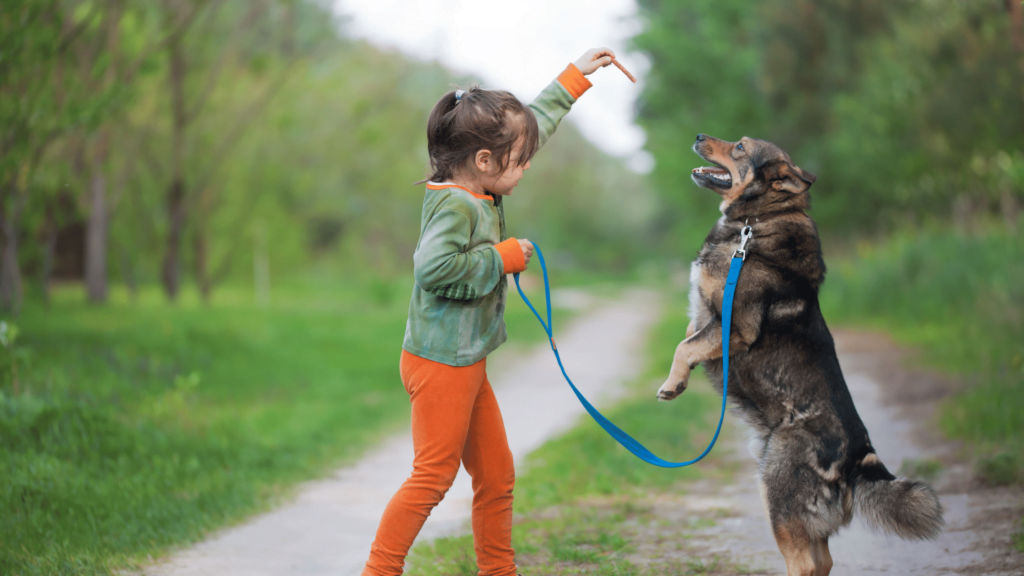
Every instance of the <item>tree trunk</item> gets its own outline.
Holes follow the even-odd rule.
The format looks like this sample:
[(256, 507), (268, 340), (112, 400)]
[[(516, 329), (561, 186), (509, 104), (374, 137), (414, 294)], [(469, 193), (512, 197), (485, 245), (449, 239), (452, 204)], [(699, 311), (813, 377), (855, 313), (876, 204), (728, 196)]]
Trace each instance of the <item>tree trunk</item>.
[(1005, 3), (1010, 15), (1011, 24), (1010, 29), (1013, 44), (1018, 51), (1024, 51), (1024, 9), (1020, 0), (1006, 0)]
[(972, 220), (974, 215), (974, 204), (971, 197), (964, 193), (960, 193), (953, 199), (952, 210), (952, 219), (955, 226), (962, 232), (967, 233), (971, 231)]
[(97, 165), (94, 168), (90, 184), (90, 211), (86, 225), (85, 277), (88, 301), (92, 303), (104, 303), (107, 298), (107, 256), (108, 214), (106, 203), (106, 183), (101, 167)]
[(287, 3), (285, 7), (285, 12), (283, 20), (283, 32), (282, 51), (286, 57), (290, 58), (294, 56), (296, 49), (296, 13), (298, 8), (294, 0)]
[(1017, 222), (1019, 217), (1020, 207), (1018, 200), (1009, 190), (1004, 190), (1001, 195), (1000, 200), (1000, 207), (1006, 226), (1010, 233), (1015, 235), (1017, 232)]
[(15, 183), (11, 181), (0, 194), (0, 240), (3, 244), (0, 250), (0, 307), (15, 314), (19, 313), (22, 300), (22, 284), (18, 259), (16, 223), (19, 210), (16, 205), (18, 196)]
[(208, 304), (212, 290), (212, 284), (208, 269), (207, 244), (207, 240), (203, 224), (200, 217), (198, 222), (194, 222), (193, 246), (194, 252), (195, 279), (198, 285), (203, 302)]
[(270, 276), (269, 261), (267, 245), (267, 231), (265, 226), (261, 221), (257, 221), (254, 226), (253, 230), (254, 248), (253, 256), (254, 272), (254, 284), (256, 299), (257, 303), (264, 307), (270, 304)]
[(45, 212), (45, 229), (43, 262), (41, 271), (40, 286), (44, 304), (48, 308), (50, 304), (50, 286), (53, 270), (58, 232), (58, 226), (56, 216), (55, 209), (52, 203), (48, 203)]
[(167, 194), (167, 208), (169, 216), (169, 226), (166, 250), (162, 270), (162, 277), (166, 295), (172, 301), (176, 299), (180, 285), (180, 253), (181, 239), (185, 223), (184, 185), (180, 179), (175, 179), (171, 184)]
[(180, 254), (181, 238), (186, 219), (185, 186), (183, 168), (185, 133), (188, 121), (186, 114), (184, 93), (185, 63), (181, 43), (181, 37), (177, 36), (169, 45), (170, 79), (172, 98), (173, 130), (172, 141), (172, 179), (167, 193), (168, 225), (168, 234), (166, 250), (163, 265), (163, 282), (166, 295), (171, 301), (175, 300), (180, 286)]

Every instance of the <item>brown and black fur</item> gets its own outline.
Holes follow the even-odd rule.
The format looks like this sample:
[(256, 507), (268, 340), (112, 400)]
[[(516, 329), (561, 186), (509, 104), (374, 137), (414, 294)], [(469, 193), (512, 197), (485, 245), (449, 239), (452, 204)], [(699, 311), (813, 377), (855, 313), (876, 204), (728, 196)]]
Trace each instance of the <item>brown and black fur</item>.
[(878, 458), (844, 381), (831, 336), (819, 308), (818, 293), (826, 272), (815, 222), (806, 214), (810, 207), (808, 189), (817, 177), (796, 167), (786, 153), (770, 142), (745, 137), (732, 143), (699, 134), (693, 150), (718, 168), (694, 169), (693, 181), (723, 196), (721, 217), (710, 232), (691, 269), (690, 322), (686, 338), (677, 349), (669, 378), (657, 393), (660, 400), (672, 400), (686, 389), (691, 369), (702, 363), (712, 384), (722, 392), (721, 307), (727, 273), (745, 223), (752, 226), (753, 236), (735, 293), (730, 346), (729, 401), (755, 431), (761, 493), (777, 543), (786, 560), (789, 575), (828, 575), (832, 565), (827, 539), (851, 521), (854, 510), (874, 528), (905, 538), (935, 538), (943, 526), (941, 505), (929, 485), (893, 476)]

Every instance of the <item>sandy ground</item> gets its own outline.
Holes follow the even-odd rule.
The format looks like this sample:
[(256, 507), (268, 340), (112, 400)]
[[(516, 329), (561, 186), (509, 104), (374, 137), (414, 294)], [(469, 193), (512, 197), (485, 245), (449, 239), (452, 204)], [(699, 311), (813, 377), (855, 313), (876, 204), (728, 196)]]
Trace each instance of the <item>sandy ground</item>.
[[(943, 440), (934, 427), (937, 402), (952, 392), (952, 384), (940, 376), (907, 368), (903, 352), (882, 335), (842, 331), (835, 333), (840, 362), (857, 407), (883, 462), (895, 473), (904, 462), (929, 458), (943, 462), (942, 471), (932, 483), (939, 493), (945, 511), (946, 529), (936, 541), (911, 542), (870, 532), (857, 519), (829, 542), (834, 561), (833, 576), (872, 574), (915, 574), (1024, 575), (1024, 555), (1012, 550), (1010, 536), (1020, 530), (1020, 518), (1024, 509), (1024, 490), (1020, 487), (987, 488), (973, 478), (960, 446)], [(743, 441), (732, 441), (730, 458), (739, 469), (732, 484), (701, 480), (685, 486), (679, 494), (660, 495), (647, 503), (655, 518), (650, 535), (639, 534), (642, 544), (633, 556), (634, 561), (702, 559), (704, 566), (720, 565), (706, 573), (735, 574), (785, 574), (785, 565), (772, 538), (754, 480), (755, 464)], [(742, 439), (747, 431), (735, 416), (730, 416)]]
[[(366, 559), (381, 513), (390, 498), (410, 472), (413, 454), (411, 438), (408, 434), (392, 439), (370, 452), (357, 465), (339, 470), (327, 478), (301, 486), (294, 500), (275, 510), (217, 534), (197, 546), (181, 551), (144, 572), (149, 576), (253, 576), (322, 575), (343, 576), (359, 574)], [(605, 405), (625, 391), (625, 386), (642, 368), (644, 339), (658, 312), (657, 295), (651, 291), (635, 290), (614, 302), (597, 302), (581, 293), (565, 292), (554, 295), (561, 304), (589, 309), (564, 330), (556, 330), (556, 340), (569, 373), (589, 398)], [(489, 358), (488, 372), (504, 416), (512, 453), (518, 462), (546, 440), (573, 426), (584, 411), (563, 380), (550, 349), (544, 344), (527, 352), (501, 351)], [(463, 470), (445, 499), (427, 522), (420, 539), (461, 531), (469, 518), (472, 493), (468, 474)]]

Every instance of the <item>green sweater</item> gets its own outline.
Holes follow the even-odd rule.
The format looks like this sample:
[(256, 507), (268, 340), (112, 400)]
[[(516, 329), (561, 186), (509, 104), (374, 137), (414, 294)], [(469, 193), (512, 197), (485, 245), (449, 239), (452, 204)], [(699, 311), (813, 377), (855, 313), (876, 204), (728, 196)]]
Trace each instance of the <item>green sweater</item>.
[[(480, 361), (508, 339), (503, 318), (507, 292), (507, 273), (525, 270), (524, 258), (517, 240), (506, 236), (503, 207), (500, 196), (480, 195), (451, 183), (429, 182), (427, 186), (421, 217), (421, 235), (414, 254), (414, 283), (403, 347), (405, 351), (421, 357), (451, 366), (468, 366)], [(562, 118), (591, 83), (571, 64), (557, 79), (547, 86), (530, 106), (537, 118), (541, 147), (553, 133)]]

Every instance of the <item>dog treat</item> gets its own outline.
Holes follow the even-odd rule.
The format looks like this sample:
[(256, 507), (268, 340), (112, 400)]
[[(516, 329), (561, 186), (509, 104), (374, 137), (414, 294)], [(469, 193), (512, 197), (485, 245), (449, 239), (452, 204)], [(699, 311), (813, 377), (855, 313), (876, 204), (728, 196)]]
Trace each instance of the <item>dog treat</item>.
[(635, 77), (620, 63), (616, 59), (612, 58), (612, 63), (619, 69), (623, 72), (632, 83), (636, 83), (637, 81)]

